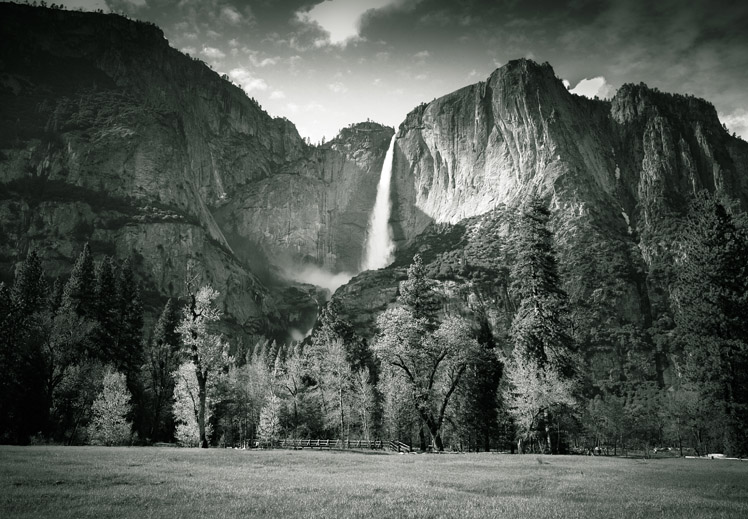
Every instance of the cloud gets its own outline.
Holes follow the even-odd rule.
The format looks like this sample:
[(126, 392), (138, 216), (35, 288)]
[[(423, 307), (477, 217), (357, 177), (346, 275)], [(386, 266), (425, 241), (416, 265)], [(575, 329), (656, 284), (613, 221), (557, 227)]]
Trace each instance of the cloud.
[(207, 36), (212, 39), (217, 39), (221, 37), (221, 34), (213, 30), (208, 30), (206, 33)]
[(303, 108), (305, 112), (325, 112), (326, 110), (324, 106), (319, 103), (315, 102), (311, 102), (306, 104)]
[(181, 47), (181, 52), (193, 56), (197, 53), (197, 49), (194, 47), (183, 47), (182, 49)]
[(334, 45), (345, 45), (353, 39), (360, 37), (361, 27), (361, 20), (364, 14), (372, 10), (376, 10), (397, 3), (396, 0), (330, 0), (319, 3), (306, 12), (300, 10), (296, 14), (299, 20), (305, 23), (317, 25), (329, 35), (329, 42)]
[(284, 92), (279, 90), (275, 90), (271, 92), (270, 96), (269, 96), (271, 100), (276, 100), (283, 99), (287, 98)]
[(413, 56), (414, 58), (418, 60), (424, 60), (429, 57), (431, 55), (429, 51), (425, 50), (417, 52)]
[(299, 107), (298, 104), (290, 102), (286, 104), (286, 107), (289, 112), (293, 114), (293, 113), (297, 113), (299, 111)]
[(261, 78), (254, 77), (250, 72), (250, 71), (243, 67), (236, 67), (238, 68), (231, 69), (228, 74), (231, 79), (240, 85), (243, 90), (247, 93), (257, 90), (262, 91), (269, 89), (267, 83)]
[(221, 10), (221, 18), (231, 24), (236, 25), (242, 22), (243, 18), (241, 14), (232, 7), (230, 6), (224, 6)]
[(227, 55), (217, 48), (204, 46), (202, 50), (201, 49), (201, 54), (205, 56), (210, 59), (223, 59)]
[(335, 93), (342, 94), (340, 93), (345, 93), (349, 90), (348, 89), (342, 82), (335, 82), (327, 85), (330, 90)]
[(261, 59), (256, 56), (256, 54), (250, 54), (250, 61), (253, 66), (262, 68), (263, 67), (271, 66), (276, 65), (280, 61), (280, 57), (266, 58)]
[(602, 75), (589, 79), (582, 79), (571, 91), (572, 93), (590, 98), (597, 97), (601, 99), (610, 99), (615, 93), (616, 89), (611, 86)]

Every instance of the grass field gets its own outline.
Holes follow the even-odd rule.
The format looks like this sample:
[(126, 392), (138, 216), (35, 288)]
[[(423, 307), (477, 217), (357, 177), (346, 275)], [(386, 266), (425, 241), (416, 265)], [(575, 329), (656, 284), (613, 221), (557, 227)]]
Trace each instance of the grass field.
[(585, 457), (480, 454), (408, 455), (323, 451), (243, 451), (212, 449), (57, 447), (0, 447), (0, 517), (98, 518), (103, 517), (149, 518), (174, 517), (328, 517), (474, 517), (591, 518), (595, 517), (648, 518), (748, 517), (748, 462), (673, 459), (645, 460)]

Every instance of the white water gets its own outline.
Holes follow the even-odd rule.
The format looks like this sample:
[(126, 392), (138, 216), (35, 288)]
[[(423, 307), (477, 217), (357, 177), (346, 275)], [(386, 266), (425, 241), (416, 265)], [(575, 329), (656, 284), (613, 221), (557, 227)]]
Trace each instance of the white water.
[(370, 219), (365, 249), (365, 255), (362, 265), (362, 270), (370, 270), (383, 268), (387, 266), (393, 261), (395, 246), (392, 237), (392, 230), (389, 224), (391, 210), (390, 189), (395, 140), (394, 134), (385, 157), (379, 181), (375, 203)]

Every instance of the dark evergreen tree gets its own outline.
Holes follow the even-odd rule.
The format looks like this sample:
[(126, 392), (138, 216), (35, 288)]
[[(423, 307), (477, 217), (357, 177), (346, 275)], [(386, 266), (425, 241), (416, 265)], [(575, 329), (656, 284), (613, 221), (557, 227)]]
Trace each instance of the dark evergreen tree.
[(95, 319), (96, 315), (96, 303), (94, 262), (87, 243), (79, 256), (65, 285), (62, 295), (61, 308), (65, 311), (71, 311), (80, 316)]
[(119, 370), (128, 375), (128, 381), (131, 376), (142, 363), (142, 342), (143, 310), (139, 287), (132, 269), (131, 261), (128, 259), (123, 262), (118, 282), (117, 292), (119, 300), (119, 322), (117, 339), (115, 364)]
[(43, 370), (44, 366), (41, 349), (45, 304), (46, 283), (40, 259), (35, 251), (31, 251), (16, 270), (13, 287), (9, 292), (4, 286), (0, 292), (0, 309), (3, 313), (2, 340), (0, 347), (0, 372), (3, 380), (0, 384), (0, 437), (15, 444), (27, 441), (28, 437), (42, 429), (46, 420), (47, 404), (44, 393)]
[(112, 357), (112, 361), (117, 370), (126, 375), (128, 389), (132, 396), (132, 421), (134, 429), (142, 439), (149, 433), (147, 404), (141, 370), (144, 363), (144, 354), (142, 330), (143, 326), (143, 310), (139, 287), (133, 272), (131, 261), (127, 258), (123, 263), (121, 268), (116, 291), (118, 299), (119, 321), (117, 325), (118, 334)]
[(43, 309), (47, 290), (47, 284), (45, 280), (40, 258), (39, 258), (35, 250), (31, 250), (28, 254), (24, 262), (20, 264), (16, 272), (11, 296), (14, 302), (15, 310), (20, 318), (24, 321), (33, 314)]
[(103, 360), (113, 363), (117, 362), (115, 348), (119, 334), (120, 318), (120, 310), (117, 280), (117, 267), (112, 257), (106, 257), (96, 265), (95, 304), (95, 317), (98, 322), (98, 328), (96, 340), (99, 349), (102, 353)]
[(181, 340), (177, 328), (181, 318), (178, 306), (173, 300), (169, 298), (155, 326), (147, 354), (147, 367), (149, 374), (149, 388), (152, 414), (149, 433), (150, 438), (155, 441), (170, 441), (173, 434), (173, 421), (166, 411), (172, 399), (174, 384), (172, 373), (179, 368), (179, 352), (181, 348)]
[[(536, 443), (544, 452), (559, 452), (558, 440), (553, 444), (551, 435), (552, 421), (558, 423), (562, 410), (570, 409), (574, 402), (575, 375), (577, 371), (573, 345), (567, 322), (567, 299), (559, 279), (556, 258), (552, 242), (553, 236), (549, 228), (550, 212), (538, 197), (533, 197), (525, 207), (518, 223), (518, 229), (514, 244), (516, 260), (512, 270), (513, 292), (519, 300), (518, 310), (512, 322), (511, 333), (513, 348), (508, 374), (509, 386), (505, 392), (508, 407), (518, 423), (519, 451), (523, 450), (523, 442)], [(536, 441), (540, 431), (542, 431), (542, 441)]]
[(515, 296), (519, 301), (518, 309), (513, 321), (511, 333), (515, 349), (522, 355), (543, 367), (548, 363), (565, 374), (570, 375), (573, 368), (570, 355), (573, 345), (566, 320), (567, 300), (559, 279), (557, 263), (552, 242), (552, 234), (549, 228), (550, 212), (538, 197), (534, 197), (526, 206), (518, 223), (518, 231), (515, 240), (516, 260), (512, 270), (512, 288)]
[(748, 319), (748, 228), (732, 215), (720, 201), (702, 192), (693, 202), (684, 229), (682, 256), (676, 272), (676, 280), (672, 296), (676, 326), (675, 333), (688, 376), (700, 386), (703, 397), (718, 404), (724, 414), (724, 449), (731, 454), (748, 454)]
[(455, 407), (460, 410), (456, 415), (456, 425), (464, 444), (468, 445), (469, 450), (480, 450), (489, 451), (491, 447), (491, 439), (496, 435), (498, 428), (498, 389), (501, 379), (503, 368), (496, 355), (496, 343), (489, 323), (485, 313), (480, 313), (479, 318), (479, 328), (476, 334), (476, 339), (480, 347), (468, 364), (464, 374), (462, 383), (457, 389)]
[(51, 290), (48, 296), (47, 303), (49, 309), (53, 317), (57, 314), (61, 307), (62, 303), (63, 292), (65, 284), (61, 277), (57, 277), (54, 282)]
[(408, 278), (400, 286), (400, 292), (398, 301), (408, 308), (413, 314), (415, 318), (425, 318), (433, 326), (435, 326), (437, 313), (439, 309), (439, 304), (434, 293), (429, 284), (422, 258), (420, 254), (415, 254), (412, 264), (408, 267)]
[(0, 282), (0, 347), (4, 352), (6, 348), (10, 348), (11, 342), (12, 312), (12, 307), (11, 292), (5, 284), (4, 282)]

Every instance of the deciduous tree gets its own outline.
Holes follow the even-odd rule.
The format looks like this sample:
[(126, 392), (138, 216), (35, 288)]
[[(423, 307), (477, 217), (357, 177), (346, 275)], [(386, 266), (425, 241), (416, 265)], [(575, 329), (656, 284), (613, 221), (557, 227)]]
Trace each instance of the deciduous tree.
[(102, 390), (92, 404), (92, 420), (88, 427), (89, 441), (94, 444), (110, 445), (120, 445), (125, 444), (129, 441), (131, 433), (131, 424), (126, 420), (131, 408), (130, 402), (131, 396), (127, 388), (125, 376), (109, 368), (104, 374)]
[(198, 410), (197, 418), (201, 448), (208, 448), (208, 443), (206, 433), (206, 407), (208, 399), (208, 381), (212, 373), (228, 362), (227, 346), (221, 335), (210, 331), (210, 326), (220, 319), (220, 312), (215, 306), (215, 301), (219, 293), (207, 285), (196, 290), (194, 278), (188, 282), (188, 302), (184, 308), (182, 320), (178, 328), (182, 341), (184, 354), (194, 367), (198, 390), (197, 400)]

